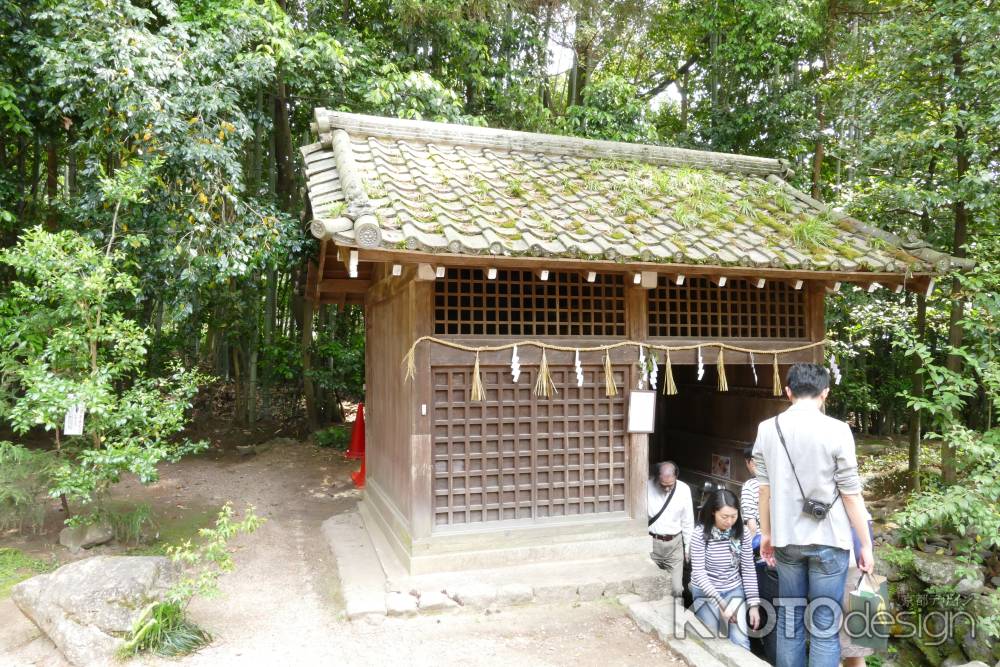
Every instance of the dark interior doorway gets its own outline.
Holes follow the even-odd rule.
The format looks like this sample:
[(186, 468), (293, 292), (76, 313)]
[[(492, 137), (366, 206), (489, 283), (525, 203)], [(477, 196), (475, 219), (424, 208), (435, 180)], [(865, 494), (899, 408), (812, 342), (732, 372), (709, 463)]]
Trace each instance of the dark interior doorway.
[[(649, 464), (665, 460), (674, 460), (680, 468), (679, 478), (689, 484), (692, 490), (695, 507), (699, 506), (702, 492), (707, 488), (727, 487), (739, 496), (741, 484), (750, 476), (744, 462), (743, 449), (753, 443), (760, 422), (782, 411), (787, 405), (785, 399), (773, 396), (771, 384), (771, 367), (758, 365), (756, 369), (757, 379), (749, 365), (727, 365), (728, 392), (718, 392), (718, 376), (714, 365), (706, 365), (702, 381), (697, 381), (697, 367), (692, 365), (674, 365), (673, 372), (679, 394), (672, 396), (662, 396), (662, 384), (658, 390), (655, 429), (649, 440)], [(662, 380), (664, 370), (662, 365), (659, 376)]]

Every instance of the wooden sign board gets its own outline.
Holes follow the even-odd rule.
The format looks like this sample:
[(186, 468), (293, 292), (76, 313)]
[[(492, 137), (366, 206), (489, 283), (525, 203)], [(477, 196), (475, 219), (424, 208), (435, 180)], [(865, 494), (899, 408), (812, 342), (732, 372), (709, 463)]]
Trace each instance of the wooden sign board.
[(651, 390), (632, 390), (630, 396), (628, 415), (628, 432), (648, 434), (654, 433), (656, 392)]

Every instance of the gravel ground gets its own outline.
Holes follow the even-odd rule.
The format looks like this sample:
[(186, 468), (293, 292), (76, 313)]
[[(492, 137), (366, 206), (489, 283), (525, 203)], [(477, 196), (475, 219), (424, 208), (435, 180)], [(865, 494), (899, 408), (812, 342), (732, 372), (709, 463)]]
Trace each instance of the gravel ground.
[[(350, 485), (348, 473), (358, 465), (343, 461), (337, 452), (289, 442), (246, 460), (232, 453), (194, 458), (163, 467), (161, 481), (146, 488), (129, 479), (116, 488), (116, 497), (149, 503), (164, 525), (202, 516), (228, 500), (239, 510), (250, 502), (267, 521), (256, 534), (234, 540), (236, 571), (221, 578), (221, 596), (195, 600), (189, 609), (192, 619), (215, 636), (212, 645), (182, 660), (140, 659), (132, 665), (213, 665), (298, 664), (377, 665), (472, 664), (479, 665), (621, 665), (636, 664), (681, 665), (661, 643), (638, 631), (613, 601), (506, 608), (497, 613), (463, 611), (442, 615), (352, 623), (345, 620), (334, 561), (319, 529), (323, 520), (351, 508), (360, 496)], [(62, 666), (66, 664), (54, 646), (7, 600), (0, 600), (0, 665)], [(16, 546), (36, 553), (51, 548), (52, 535), (39, 539), (0, 539), (1, 546)], [(115, 548), (97, 547), (113, 554)]]

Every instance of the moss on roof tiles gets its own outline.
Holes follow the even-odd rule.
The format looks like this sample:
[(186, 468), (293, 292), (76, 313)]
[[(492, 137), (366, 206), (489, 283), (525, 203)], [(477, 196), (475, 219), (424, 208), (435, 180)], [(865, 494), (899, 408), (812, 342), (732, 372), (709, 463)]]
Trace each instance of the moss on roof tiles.
[[(498, 242), (503, 252), (529, 253), (542, 250), (513, 244), (526, 231), (558, 250), (561, 245), (593, 245), (594, 240), (615, 239), (616, 259), (629, 260), (631, 252), (672, 261), (674, 253), (667, 242), (691, 261), (760, 264), (762, 257), (750, 258), (749, 247), (773, 264), (791, 268), (831, 266), (838, 258), (871, 266), (908, 270), (922, 265), (916, 257), (878, 238), (860, 234), (849, 221), (835, 219), (801, 197), (758, 177), (683, 166), (659, 166), (633, 160), (592, 159), (458, 146), (383, 139), (356, 143), (365, 148), (363, 182), (368, 197), (379, 207), (379, 219), (398, 230), (406, 217), (432, 227), (422, 233), (438, 234), (443, 220), (451, 226), (448, 248), (478, 251), (487, 244), (481, 235), (487, 229), (504, 230), (499, 242), (491, 237), (494, 249)], [(327, 209), (326, 215), (344, 211), (344, 202)], [(416, 239), (421, 248), (431, 239)], [(317, 163), (323, 151), (309, 159)]]

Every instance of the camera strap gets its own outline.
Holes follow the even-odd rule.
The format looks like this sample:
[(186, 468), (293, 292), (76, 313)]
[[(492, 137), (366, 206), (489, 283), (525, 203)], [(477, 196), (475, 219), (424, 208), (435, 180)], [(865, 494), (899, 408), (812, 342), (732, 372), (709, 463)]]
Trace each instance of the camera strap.
[[(808, 497), (804, 492), (800, 482), (791, 457), (777, 416), (774, 419), (778, 436), (788, 459), (795, 479), (803, 499), (805, 501)], [(832, 507), (840, 497), (839, 487), (837, 488), (834, 500), (830, 503), (830, 507)]]

